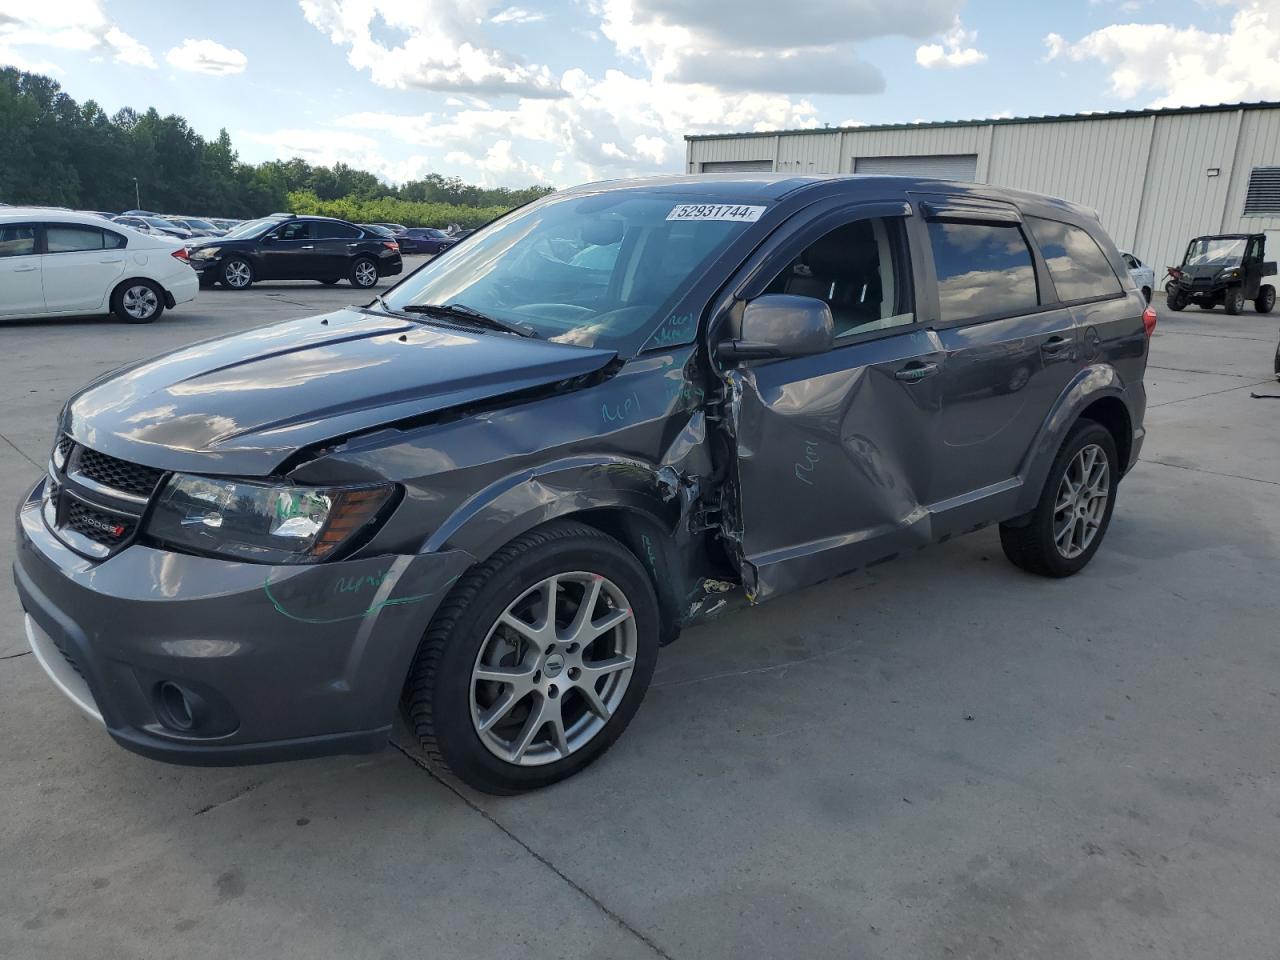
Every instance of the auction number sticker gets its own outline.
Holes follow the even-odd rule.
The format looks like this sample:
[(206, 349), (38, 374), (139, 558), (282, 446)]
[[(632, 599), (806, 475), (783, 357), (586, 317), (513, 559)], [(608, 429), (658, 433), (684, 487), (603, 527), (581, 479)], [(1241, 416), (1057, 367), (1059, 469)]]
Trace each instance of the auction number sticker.
[(765, 210), (766, 206), (730, 204), (681, 204), (675, 206), (666, 217), (666, 221), (719, 221), (756, 222)]

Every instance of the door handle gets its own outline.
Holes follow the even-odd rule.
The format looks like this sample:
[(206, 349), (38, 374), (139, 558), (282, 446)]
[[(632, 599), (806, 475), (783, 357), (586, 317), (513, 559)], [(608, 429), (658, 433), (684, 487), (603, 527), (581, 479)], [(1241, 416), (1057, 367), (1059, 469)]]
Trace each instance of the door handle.
[(28, 265), (23, 265), (14, 267), (13, 272), (29, 272), (37, 269), (36, 265), (30, 264)]
[(1073, 345), (1073, 340), (1056, 335), (1041, 344), (1041, 352), (1047, 357), (1054, 357), (1059, 356), (1069, 351)]
[(933, 362), (924, 363), (919, 361), (914, 361), (906, 366), (896, 371), (894, 375), (896, 379), (910, 383), (918, 382), (938, 372), (938, 365)]
[(304, 245), (300, 247), (300, 249), (305, 250), (309, 250), (314, 249), (314, 245)]
[(114, 257), (110, 258), (104, 258), (100, 260), (101, 263), (106, 264), (120, 263), (124, 261), (124, 257)]

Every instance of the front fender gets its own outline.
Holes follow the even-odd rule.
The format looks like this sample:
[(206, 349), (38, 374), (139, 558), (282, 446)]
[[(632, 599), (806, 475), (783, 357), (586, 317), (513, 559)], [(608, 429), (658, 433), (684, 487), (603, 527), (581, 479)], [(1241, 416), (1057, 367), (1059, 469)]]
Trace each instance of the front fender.
[(1115, 397), (1125, 404), (1132, 423), (1133, 417), (1125, 383), (1117, 370), (1109, 364), (1092, 364), (1080, 370), (1064, 389), (1043, 422), (1019, 470), (1023, 482), (1017, 508), (1021, 514), (1035, 508), (1051, 465), (1068, 433), (1086, 407), (1097, 400), (1106, 397)]

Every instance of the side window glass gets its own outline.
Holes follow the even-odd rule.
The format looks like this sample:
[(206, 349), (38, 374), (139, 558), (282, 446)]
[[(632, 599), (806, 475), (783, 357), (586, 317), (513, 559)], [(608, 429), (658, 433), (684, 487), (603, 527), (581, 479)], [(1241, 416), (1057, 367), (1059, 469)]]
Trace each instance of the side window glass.
[(929, 222), (928, 227), (938, 285), (941, 321), (959, 321), (988, 315), (1013, 313), (1038, 306), (1039, 299), (1033, 259), (1025, 238), (1017, 225)]
[(909, 266), (905, 258), (904, 229), (902, 217), (862, 219), (837, 227), (810, 245), (773, 279), (765, 292), (805, 296), (823, 300), (831, 309), (837, 338), (911, 324), (915, 319), (913, 307)]
[(1121, 285), (1104, 253), (1085, 229), (1052, 220), (1029, 217), (1027, 222), (1046, 262), (1060, 301), (1068, 301), (1119, 295), (1122, 291)]
[(312, 221), (313, 230), (312, 235), (314, 239), (353, 239), (361, 236), (361, 231), (347, 224), (335, 221)]
[(107, 249), (120, 249), (126, 247), (127, 241), (123, 235), (110, 231), (103, 231), (104, 241), (104, 247)]
[(35, 236), (35, 227), (27, 224), (7, 224), (0, 226), (0, 258), (30, 255), (36, 253)]
[(282, 241), (292, 241), (310, 239), (312, 235), (310, 221), (291, 221), (280, 228), (277, 232), (277, 238)]
[(1137, 269), (1140, 265), (1136, 258), (1128, 254), (1123, 254), (1122, 256), (1126, 264), (1129, 269)]
[(104, 231), (95, 228), (66, 224), (45, 224), (47, 253), (75, 252), (93, 250), (100, 250), (104, 248)]

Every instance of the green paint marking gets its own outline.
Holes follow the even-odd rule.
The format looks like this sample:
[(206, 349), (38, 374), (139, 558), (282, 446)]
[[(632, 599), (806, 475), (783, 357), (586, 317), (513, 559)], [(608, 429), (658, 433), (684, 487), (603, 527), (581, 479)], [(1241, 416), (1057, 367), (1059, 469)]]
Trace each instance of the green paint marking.
[(361, 619), (377, 612), (385, 607), (420, 602), (437, 595), (447, 589), (460, 578), (460, 575), (452, 578), (435, 591), (417, 596), (398, 598), (392, 598), (376, 603), (359, 613), (330, 618), (317, 618), (303, 617), (289, 612), (272, 593), (269, 578), (264, 581), (264, 591), (276, 610), (281, 614), (295, 621), (311, 624), (328, 624)]

